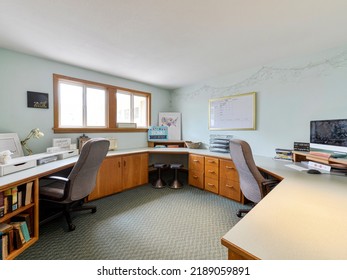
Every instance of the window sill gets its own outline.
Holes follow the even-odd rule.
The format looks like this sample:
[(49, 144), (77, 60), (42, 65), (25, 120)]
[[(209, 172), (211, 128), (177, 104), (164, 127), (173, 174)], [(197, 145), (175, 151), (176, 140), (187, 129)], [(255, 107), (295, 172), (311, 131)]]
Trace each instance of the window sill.
[(110, 133), (115, 132), (120, 133), (139, 132), (147, 132), (148, 130), (148, 128), (53, 128), (54, 133)]

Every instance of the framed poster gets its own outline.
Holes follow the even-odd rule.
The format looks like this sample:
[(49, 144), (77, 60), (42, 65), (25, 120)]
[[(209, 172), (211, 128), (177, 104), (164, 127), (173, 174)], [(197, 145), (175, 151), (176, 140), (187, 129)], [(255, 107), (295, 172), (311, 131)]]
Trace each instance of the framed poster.
[(256, 92), (249, 93), (236, 95), (214, 99), (209, 99), (209, 130), (255, 130), (256, 116)]
[(166, 126), (168, 129), (168, 140), (181, 140), (181, 113), (173, 112), (160, 112), (159, 115), (159, 126)]

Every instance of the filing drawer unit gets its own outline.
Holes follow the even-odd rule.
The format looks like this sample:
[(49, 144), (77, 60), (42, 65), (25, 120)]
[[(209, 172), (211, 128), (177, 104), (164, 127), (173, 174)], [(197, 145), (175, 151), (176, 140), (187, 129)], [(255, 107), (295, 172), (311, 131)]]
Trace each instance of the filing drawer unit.
[(231, 160), (226, 160), (220, 159), (219, 188), (219, 194), (226, 197), (239, 202), (244, 203), (244, 197), (241, 192), (238, 173), (234, 164)]
[(205, 157), (205, 182), (204, 187), (205, 185), (205, 190), (218, 194), (219, 192), (219, 159), (212, 157)]
[(205, 188), (204, 187), (204, 168), (205, 164), (204, 160), (204, 156), (192, 154), (190, 154), (189, 157), (189, 172), (188, 181), (189, 185), (197, 187), (201, 189)]

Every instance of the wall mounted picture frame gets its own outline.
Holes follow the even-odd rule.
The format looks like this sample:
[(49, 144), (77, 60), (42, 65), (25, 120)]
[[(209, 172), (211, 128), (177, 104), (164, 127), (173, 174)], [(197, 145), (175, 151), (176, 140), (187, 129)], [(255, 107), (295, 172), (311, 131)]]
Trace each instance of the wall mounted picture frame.
[(44, 109), (48, 109), (49, 108), (48, 93), (35, 92), (31, 91), (27, 91), (27, 107), (32, 108)]
[(168, 140), (181, 140), (181, 113), (177, 112), (160, 112), (159, 115), (159, 120), (158, 125), (161, 126), (167, 126), (168, 128)]
[(241, 94), (218, 98), (209, 100), (209, 130), (256, 130), (256, 95), (255, 91), (250, 93)]

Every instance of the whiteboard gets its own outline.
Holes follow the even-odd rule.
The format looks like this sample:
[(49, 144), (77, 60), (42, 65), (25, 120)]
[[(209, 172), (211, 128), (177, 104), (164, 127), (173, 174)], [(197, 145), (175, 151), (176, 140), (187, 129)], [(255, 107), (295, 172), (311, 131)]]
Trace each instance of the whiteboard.
[(256, 117), (255, 119), (256, 107), (256, 95), (255, 91), (250, 93), (242, 94), (225, 97), (214, 99), (209, 99), (209, 130), (255, 130), (255, 125)]

